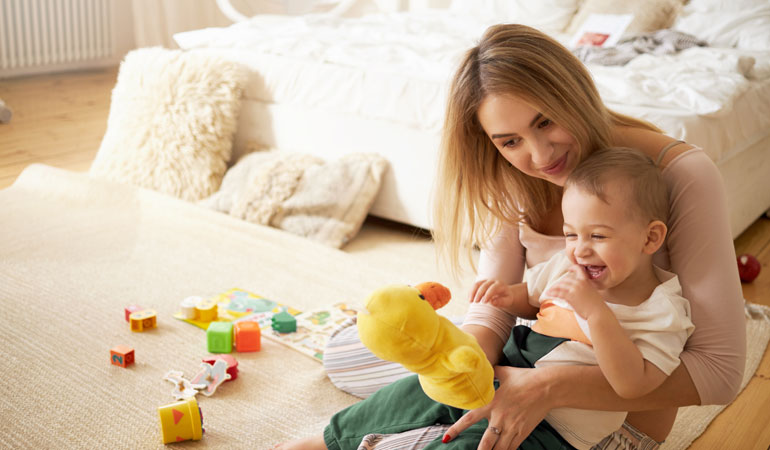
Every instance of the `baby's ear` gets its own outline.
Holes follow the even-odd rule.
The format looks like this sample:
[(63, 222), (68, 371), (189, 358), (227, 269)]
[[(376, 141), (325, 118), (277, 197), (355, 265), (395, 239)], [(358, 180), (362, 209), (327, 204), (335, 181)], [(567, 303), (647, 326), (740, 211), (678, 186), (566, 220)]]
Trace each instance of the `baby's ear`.
[(667, 227), (661, 220), (653, 220), (647, 227), (647, 237), (643, 248), (643, 252), (650, 255), (655, 253), (662, 245), (664, 243), (667, 232)]

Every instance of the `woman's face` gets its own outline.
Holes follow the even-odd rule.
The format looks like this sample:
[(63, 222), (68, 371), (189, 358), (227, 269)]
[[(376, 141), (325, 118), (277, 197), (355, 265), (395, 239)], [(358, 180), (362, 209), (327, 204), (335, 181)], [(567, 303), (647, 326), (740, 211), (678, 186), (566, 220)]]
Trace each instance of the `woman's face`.
[(505, 95), (489, 95), (482, 102), (477, 113), (478, 120), (486, 133), (503, 157), (520, 171), (530, 176), (543, 179), (559, 186), (563, 186), (566, 179), (579, 161), (579, 147), (577, 141), (569, 132), (540, 113), (518, 97)]

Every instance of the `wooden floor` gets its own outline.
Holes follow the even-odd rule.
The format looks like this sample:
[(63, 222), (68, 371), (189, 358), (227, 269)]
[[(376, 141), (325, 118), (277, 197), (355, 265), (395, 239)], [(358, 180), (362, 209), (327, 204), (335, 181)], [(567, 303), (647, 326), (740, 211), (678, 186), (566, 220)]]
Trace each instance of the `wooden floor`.
[[(14, 112), (10, 124), (0, 124), (0, 189), (9, 186), (26, 166), (32, 163), (41, 163), (77, 171), (86, 171), (94, 157), (106, 128), (111, 91), (116, 81), (117, 68), (104, 70), (40, 76), (6, 80), (0, 80), (0, 97)], [(770, 353), (766, 353), (759, 369), (743, 392), (710, 426), (691, 448), (702, 449), (770, 450)], [(744, 295), (748, 301), (770, 306), (770, 219), (763, 218), (758, 220), (734, 242), (738, 253), (751, 253), (760, 260), (763, 270), (758, 278), (751, 284), (744, 284)]]

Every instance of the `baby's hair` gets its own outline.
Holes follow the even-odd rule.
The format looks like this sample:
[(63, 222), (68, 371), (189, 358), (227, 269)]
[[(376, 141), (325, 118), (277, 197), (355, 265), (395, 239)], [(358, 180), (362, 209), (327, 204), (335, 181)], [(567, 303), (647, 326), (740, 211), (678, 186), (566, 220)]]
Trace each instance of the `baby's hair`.
[(626, 184), (626, 193), (631, 204), (626, 206), (642, 220), (648, 221), (659, 220), (667, 224), (669, 205), (667, 188), (661, 172), (652, 160), (642, 152), (631, 148), (619, 147), (611, 147), (595, 151), (578, 165), (569, 176), (565, 183), (564, 189), (576, 187), (607, 202), (606, 190), (611, 181), (620, 180)]

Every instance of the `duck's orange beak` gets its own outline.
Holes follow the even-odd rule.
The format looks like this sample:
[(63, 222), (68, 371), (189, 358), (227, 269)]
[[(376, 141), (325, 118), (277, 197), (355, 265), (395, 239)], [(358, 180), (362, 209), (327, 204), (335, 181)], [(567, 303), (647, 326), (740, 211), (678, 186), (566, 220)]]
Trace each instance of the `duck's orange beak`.
[(451, 300), (451, 293), (449, 289), (441, 284), (436, 282), (424, 282), (415, 286), (421, 293), (427, 302), (436, 310), (446, 305)]

